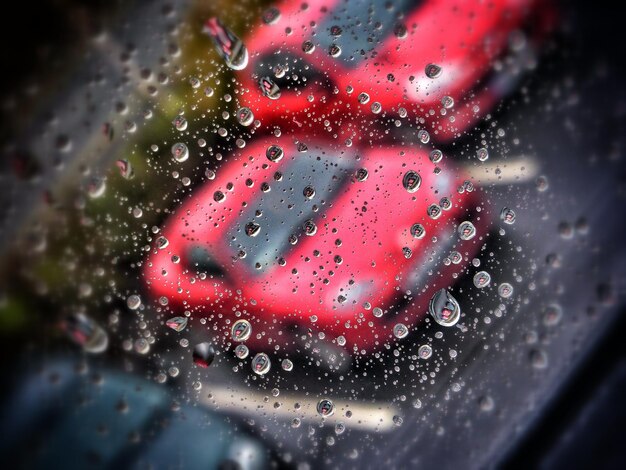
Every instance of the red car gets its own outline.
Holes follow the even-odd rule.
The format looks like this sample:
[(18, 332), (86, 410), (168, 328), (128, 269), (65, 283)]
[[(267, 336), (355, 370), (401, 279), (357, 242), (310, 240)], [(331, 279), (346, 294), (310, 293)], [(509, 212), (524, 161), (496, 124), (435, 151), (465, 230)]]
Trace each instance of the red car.
[(319, 135), (339, 133), (342, 137), (358, 140), (365, 128), (369, 134), (372, 120), (389, 123), (393, 119), (405, 119), (428, 131), (433, 140), (447, 141), (469, 129), (508, 93), (520, 75), (520, 70), (534, 62), (534, 48), (553, 24), (553, 11), (545, 0), (514, 0), (458, 1), (441, 0), (388, 2), (384, 0), (364, 1), (312, 0), (304, 3), (284, 1), (271, 10), (245, 40), (250, 56), (250, 63), (238, 76), (247, 91), (239, 98), (242, 106), (250, 107), (263, 124), (277, 124)]
[[(286, 137), (262, 139), (235, 153), (217, 173), (217, 177), (196, 190), (167, 221), (145, 265), (145, 280), (154, 297), (166, 296), (175, 309), (189, 311), (227, 329), (237, 318), (236, 311), (253, 325), (247, 346), (292, 345), (291, 325), (325, 333), (327, 341), (339, 338), (339, 344), (360, 350), (371, 350), (388, 341), (397, 322), (410, 327), (427, 313), (429, 300), (436, 291), (450, 286), (454, 272), (459, 272), (483, 243), (488, 220), (476, 191), (457, 169), (442, 165), (438, 170), (421, 148), (388, 147), (363, 150), (339, 148), (323, 141), (301, 137), (297, 142)], [(465, 232), (463, 241), (458, 234), (463, 221), (472, 222), (476, 234)], [(441, 261), (455, 251), (456, 261), (447, 265)]]

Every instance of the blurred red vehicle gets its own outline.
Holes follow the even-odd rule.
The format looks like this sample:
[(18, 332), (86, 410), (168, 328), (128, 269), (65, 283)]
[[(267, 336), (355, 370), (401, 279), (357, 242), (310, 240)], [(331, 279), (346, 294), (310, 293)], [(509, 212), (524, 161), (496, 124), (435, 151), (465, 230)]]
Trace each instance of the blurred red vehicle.
[[(443, 165), (438, 170), (421, 148), (382, 147), (364, 150), (337, 148), (323, 141), (301, 139), (298, 146), (290, 137), (258, 140), (249, 147), (237, 151), (219, 171), (216, 178), (195, 191), (167, 221), (145, 265), (145, 280), (154, 297), (166, 296), (174, 309), (189, 310), (195, 318), (203, 316), (227, 330), (239, 313), (254, 326), (248, 345), (293, 344), (292, 326), (325, 333), (327, 341), (343, 336), (346, 347), (370, 350), (381, 346), (389, 339), (396, 322), (412, 326), (427, 313), (429, 300), (435, 291), (453, 284), (453, 273), (459, 273), (483, 243), (488, 219), (475, 189), (459, 170)], [(471, 221), (478, 231), (475, 237), (464, 242), (456, 232), (461, 221)], [(441, 263), (453, 251), (458, 252), (456, 263)]]
[[(336, 0), (312, 0), (306, 3), (283, 1), (265, 14), (264, 19), (245, 40), (250, 56), (250, 64), (238, 76), (248, 92), (241, 96), (242, 105), (249, 107), (263, 123), (283, 125), (289, 129), (302, 127), (309, 132), (322, 133), (315, 123), (330, 120), (333, 131), (358, 141), (376, 115), (394, 119), (405, 117), (425, 128), (436, 141), (445, 142), (469, 129), (511, 91), (521, 74), (521, 69), (534, 65), (534, 50), (554, 22), (554, 11), (545, 0), (503, 0), (451, 2), (447, 0), (414, 1), (354, 0), (347, 2)], [(271, 100), (267, 95), (281, 96)]]

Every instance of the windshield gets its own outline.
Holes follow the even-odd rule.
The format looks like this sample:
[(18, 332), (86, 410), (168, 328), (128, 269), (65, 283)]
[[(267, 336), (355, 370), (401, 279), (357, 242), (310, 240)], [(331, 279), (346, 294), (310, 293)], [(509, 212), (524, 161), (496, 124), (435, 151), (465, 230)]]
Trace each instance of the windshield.
[(606, 18), (601, 9), (549, 0), (443, 1), (368, 0), (123, 2), (44, 1), (36, 13), (47, 20), (36, 28), (31, 7), (18, 5), (12, 27), (3, 43), (8, 69), (0, 107), (3, 114), (0, 208), (0, 334), (5, 345), (0, 406), (0, 451), (11, 468), (329, 468), (573, 468), (588, 461), (577, 454), (579, 438), (608, 461), (619, 449), (621, 404), (600, 405), (621, 394), (624, 270), (621, 209), (624, 197), (624, 68), (604, 19), (618, 31), (619, 14)]

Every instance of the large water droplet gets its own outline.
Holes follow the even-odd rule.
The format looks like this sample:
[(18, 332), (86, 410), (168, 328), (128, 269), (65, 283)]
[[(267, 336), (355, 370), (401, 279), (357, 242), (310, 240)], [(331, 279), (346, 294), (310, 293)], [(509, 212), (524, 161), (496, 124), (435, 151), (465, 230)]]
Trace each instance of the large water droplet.
[(434, 294), (429, 303), (429, 312), (435, 321), (442, 326), (450, 327), (455, 325), (459, 320), (461, 312), (460, 306), (456, 299), (445, 289), (441, 289)]
[(406, 190), (410, 193), (416, 192), (419, 188), (421, 184), (421, 177), (417, 172), (413, 170), (409, 170), (403, 177), (403, 185)]
[(262, 15), (262, 19), (264, 23), (268, 25), (272, 25), (276, 23), (280, 20), (281, 15), (280, 10), (274, 7), (271, 7), (264, 11)]
[(332, 401), (328, 399), (322, 399), (318, 402), (317, 407), (317, 411), (320, 416), (325, 417), (333, 416), (335, 407)]
[(418, 351), (418, 355), (420, 359), (424, 359), (425, 360), (429, 359), (432, 355), (432, 348), (429, 344), (424, 344), (419, 347)]
[(247, 320), (243, 319), (238, 319), (233, 325), (231, 329), (231, 335), (234, 341), (242, 342), (247, 340), (250, 337), (252, 330), (251, 324)]
[(251, 365), (253, 372), (259, 375), (264, 375), (268, 373), (271, 367), (271, 363), (269, 358), (267, 354), (263, 353), (257, 353), (253, 359)]
[(505, 207), (501, 210), (500, 215), (500, 219), (505, 223), (511, 225), (509, 224), (514, 224), (516, 219), (516, 213), (511, 209), (507, 207)]
[(394, 336), (399, 339), (405, 338), (408, 335), (409, 331), (405, 324), (401, 324), (403, 323), (399, 323), (394, 326), (393, 331)]
[(138, 310), (141, 305), (141, 299), (139, 295), (133, 294), (134, 295), (130, 295), (127, 299), (127, 305), (129, 309), (134, 310)]
[(428, 78), (435, 79), (441, 76), (442, 72), (442, 68), (436, 64), (430, 63), (425, 68), (425, 73)]
[(281, 95), (280, 87), (279, 89), (278, 85), (269, 77), (265, 76), (259, 80), (259, 84), (261, 91), (263, 95), (273, 100), (279, 99)]
[(474, 275), (473, 280), (474, 285), (478, 288), (482, 288), (487, 287), (490, 283), (491, 281), (491, 277), (489, 273), (485, 271), (480, 271)]
[(253, 123), (254, 119), (254, 115), (250, 108), (246, 107), (239, 108), (236, 113), (236, 116), (239, 123), (244, 126), (249, 126)]
[(180, 332), (186, 328), (188, 322), (188, 318), (186, 317), (176, 316), (178, 317), (173, 317), (168, 319), (166, 322), (166, 326), (167, 326), (177, 332)]
[(192, 356), (194, 364), (200, 367), (206, 368), (210, 366), (213, 361), (215, 357), (215, 348), (211, 343), (207, 342), (203, 342), (196, 345), (193, 350)]
[(217, 51), (224, 60), (227, 66), (234, 70), (242, 70), (247, 66), (248, 60), (248, 53), (247, 49), (241, 40), (216, 17), (213, 17), (208, 19), (203, 28), (203, 32), (209, 35), (213, 41)]
[(459, 225), (458, 230), (458, 234), (461, 239), (466, 241), (471, 239), (475, 237), (476, 233), (476, 228), (472, 223), (468, 221), (464, 221)]
[(173, 145), (171, 149), (172, 156), (177, 162), (181, 163), (187, 160), (189, 156), (189, 151), (187, 145), (183, 143), (179, 142)]
[(77, 313), (67, 317), (62, 323), (62, 327), (65, 332), (74, 342), (82, 347), (84, 351), (95, 354), (104, 352), (108, 346), (108, 336), (104, 329), (97, 324), (94, 320), (82, 313)]
[(239, 344), (235, 349), (235, 354), (237, 358), (241, 359), (245, 359), (249, 354), (249, 349), (246, 345), (242, 344)]
[(284, 151), (283, 150), (280, 146), (276, 145), (271, 145), (267, 148), (266, 152), (266, 156), (269, 160), (273, 162), (277, 162), (281, 160), (282, 159), (284, 155)]

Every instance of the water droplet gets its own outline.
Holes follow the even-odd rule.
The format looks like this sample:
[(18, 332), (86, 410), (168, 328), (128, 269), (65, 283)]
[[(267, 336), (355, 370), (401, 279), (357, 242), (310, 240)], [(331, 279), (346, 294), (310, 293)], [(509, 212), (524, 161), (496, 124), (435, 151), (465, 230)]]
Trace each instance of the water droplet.
[(434, 220), (438, 219), (441, 215), (442, 211), (441, 207), (437, 204), (431, 204), (427, 209), (427, 215)]
[(514, 290), (512, 285), (509, 283), (503, 283), (499, 285), (498, 290), (498, 294), (503, 298), (508, 298), (512, 296)]
[(253, 372), (259, 375), (264, 375), (268, 373), (271, 367), (271, 363), (269, 358), (267, 354), (263, 353), (257, 353), (253, 359), (251, 365)]
[(548, 357), (546, 353), (541, 350), (533, 350), (530, 354), (530, 360), (533, 368), (538, 369), (546, 369), (548, 366)]
[(324, 417), (328, 417), (333, 415), (335, 410), (335, 407), (332, 401), (328, 399), (322, 399), (318, 402), (317, 407), (317, 411), (320, 416)]
[(82, 347), (84, 351), (95, 354), (104, 352), (107, 348), (109, 343), (108, 336), (105, 330), (96, 323), (93, 319), (82, 313), (77, 313), (69, 316), (62, 322), (62, 328), (65, 332), (74, 342)]
[(288, 372), (293, 370), (293, 363), (292, 361), (288, 359), (284, 359), (281, 363), (281, 366), (283, 370), (288, 371)]
[(416, 223), (411, 226), (410, 231), (411, 235), (415, 238), (418, 239), (422, 239), (425, 235), (426, 231), (423, 225), (418, 223)]
[(280, 98), (281, 94), (280, 88), (278, 86), (270, 77), (264, 76), (259, 80), (259, 84), (261, 91), (264, 95), (270, 99), (275, 100)]
[(224, 192), (217, 190), (219, 191), (215, 191), (213, 197), (214, 201), (220, 203), (224, 201), (226, 197), (225, 193), (222, 193)]
[(403, 185), (406, 190), (410, 193), (416, 192), (419, 188), (421, 184), (421, 177), (417, 172), (413, 170), (409, 170), (403, 177)]
[(430, 153), (429, 157), (431, 162), (435, 164), (436, 164), (442, 161), (443, 155), (442, 151), (437, 149), (433, 149)]
[(136, 310), (139, 309), (142, 303), (139, 295), (133, 294), (134, 295), (130, 295), (127, 299), (127, 304), (128, 308), (132, 310)]
[(450, 96), (447, 95), (442, 97), (441, 102), (442, 106), (446, 109), (451, 109), (454, 105), (454, 99)]
[(258, 223), (254, 222), (249, 222), (245, 227), (245, 234), (251, 237), (256, 237), (260, 232), (261, 227)]
[(500, 219), (505, 223), (511, 225), (509, 224), (514, 224), (516, 219), (516, 215), (514, 211), (507, 207), (505, 207), (501, 210), (500, 215)]
[(172, 123), (176, 129), (176, 130), (181, 131), (181, 132), (186, 130), (188, 126), (188, 121), (183, 117), (185, 116), (179, 115), (172, 122)]
[(450, 253), (449, 258), (453, 264), (457, 265), (461, 263), (462, 259), (463, 259), (461, 253), (458, 252), (458, 251), (454, 251)]
[(393, 333), (396, 338), (400, 339), (404, 338), (408, 335), (409, 331), (406, 325), (405, 325), (401, 323), (397, 323), (393, 328)]
[(309, 218), (305, 223), (303, 227), (305, 235), (310, 236), (314, 236), (317, 232), (317, 227), (313, 220)]
[(310, 200), (311, 199), (315, 196), (316, 193), (314, 187), (309, 185), (305, 187), (303, 191), (303, 194), (305, 198)]
[(464, 221), (459, 225), (458, 230), (458, 234), (461, 239), (466, 241), (471, 239), (475, 237), (476, 233), (476, 228), (472, 223), (468, 221)]
[(262, 19), (265, 24), (270, 25), (276, 24), (280, 19), (281, 15), (280, 10), (274, 7), (271, 7), (264, 11), (264, 12), (262, 16)]
[(207, 342), (203, 342), (194, 346), (192, 357), (194, 364), (200, 367), (206, 368), (210, 366), (214, 360), (216, 351), (214, 347), (211, 343)]
[(490, 274), (485, 271), (481, 271), (479, 272), (478, 272), (474, 275), (473, 280), (474, 285), (478, 288), (482, 288), (486, 287), (490, 284), (491, 280), (491, 278)]
[(551, 304), (547, 306), (544, 312), (543, 321), (544, 325), (549, 326), (554, 326), (558, 324), (563, 316), (563, 312), (561, 306), (557, 304)]
[(193, 89), (197, 89), (199, 88), (201, 84), (201, 80), (199, 78), (195, 77), (191, 77), (189, 80), (189, 82), (191, 86)]
[(539, 192), (545, 192), (549, 187), (549, 182), (547, 177), (545, 176), (539, 176), (536, 180), (536, 186)]
[(158, 249), (162, 249), (166, 248), (169, 244), (169, 242), (167, 238), (163, 236), (159, 236), (156, 241), (156, 245)]
[(146, 355), (150, 350), (150, 344), (147, 339), (143, 338), (138, 338), (134, 343), (134, 348), (137, 353)]
[(366, 104), (369, 102), (370, 98), (369, 94), (364, 92), (363, 92), (358, 95), (357, 99), (360, 104)]
[(444, 197), (440, 200), (439, 205), (443, 210), (449, 210), (452, 208), (452, 204), (451, 200), (448, 197)]
[(335, 44), (331, 44), (329, 47), (328, 51), (330, 56), (334, 58), (336, 58), (340, 56), (342, 52), (341, 48), (339, 45)]
[(284, 151), (283, 150), (280, 146), (276, 145), (272, 145), (267, 148), (266, 152), (266, 156), (269, 160), (273, 162), (277, 162), (281, 160), (282, 159), (284, 155)]
[(234, 341), (242, 342), (247, 340), (250, 337), (252, 330), (251, 324), (247, 320), (243, 319), (238, 319), (233, 325), (231, 329), (231, 335)]
[(425, 360), (429, 359), (432, 355), (432, 348), (429, 344), (424, 344), (419, 347), (418, 351), (418, 355), (420, 359), (424, 359)]
[(136, 132), (137, 128), (137, 126), (135, 122), (131, 121), (125, 121), (124, 126), (125, 131), (129, 133), (133, 133)]
[(203, 32), (211, 37), (218, 53), (223, 59), (228, 67), (234, 70), (242, 70), (247, 66), (248, 60), (248, 53), (247, 49), (241, 40), (217, 18), (212, 17), (204, 24)]
[(461, 312), (460, 306), (456, 299), (445, 289), (441, 289), (432, 296), (429, 305), (429, 312), (435, 321), (440, 325), (448, 327), (454, 326), (459, 320)]
[(188, 318), (186, 317), (176, 316), (178, 317), (173, 317), (168, 319), (166, 322), (166, 326), (167, 326), (177, 332), (180, 332), (186, 328), (188, 322)]
[(249, 354), (249, 350), (247, 346), (243, 344), (240, 344), (235, 347), (235, 353), (236, 357), (240, 359), (244, 359), (247, 358)]
[(250, 108), (246, 107), (242, 107), (236, 111), (236, 116), (239, 123), (244, 126), (250, 126), (254, 120), (254, 116)]
[(279, 64), (275, 66), (274, 67), (272, 70), (276, 78), (282, 78), (285, 76), (286, 72), (286, 67), (283, 66)]
[(436, 64), (430, 63), (425, 68), (425, 73), (428, 78), (435, 79), (440, 77), (442, 73), (442, 68)]
[(307, 54), (312, 54), (315, 50), (315, 44), (310, 40), (305, 40), (302, 45), (302, 51)]
[(489, 154), (487, 149), (485, 148), (480, 148), (477, 152), (477, 157), (479, 161), (483, 162), (487, 160), (489, 158)]
[(404, 39), (408, 36), (408, 32), (406, 27), (405, 25), (401, 23), (397, 23), (394, 27), (393, 31), (395, 36), (399, 39)]
[(96, 199), (101, 197), (104, 195), (106, 188), (106, 180), (103, 178), (93, 177), (95, 178), (91, 178), (87, 186), (87, 193), (91, 199)]
[(489, 412), (493, 410), (494, 406), (494, 400), (489, 396), (484, 396), (479, 399), (479, 406), (482, 412)]
[(356, 180), (360, 182), (362, 182), (366, 181), (369, 175), (368, 170), (364, 168), (361, 168), (356, 171), (355, 176)]
[(183, 143), (179, 142), (174, 144), (171, 149), (172, 156), (177, 162), (181, 163), (187, 160), (189, 156), (189, 151), (187, 145)]
[(128, 180), (133, 179), (135, 175), (134, 170), (132, 166), (129, 161), (124, 159), (119, 159), (121, 160), (117, 160), (116, 165), (118, 168), (122, 177)]
[(430, 140), (430, 135), (428, 132), (428, 131), (421, 129), (423, 130), (418, 131), (418, 138), (422, 144), (427, 144)]

